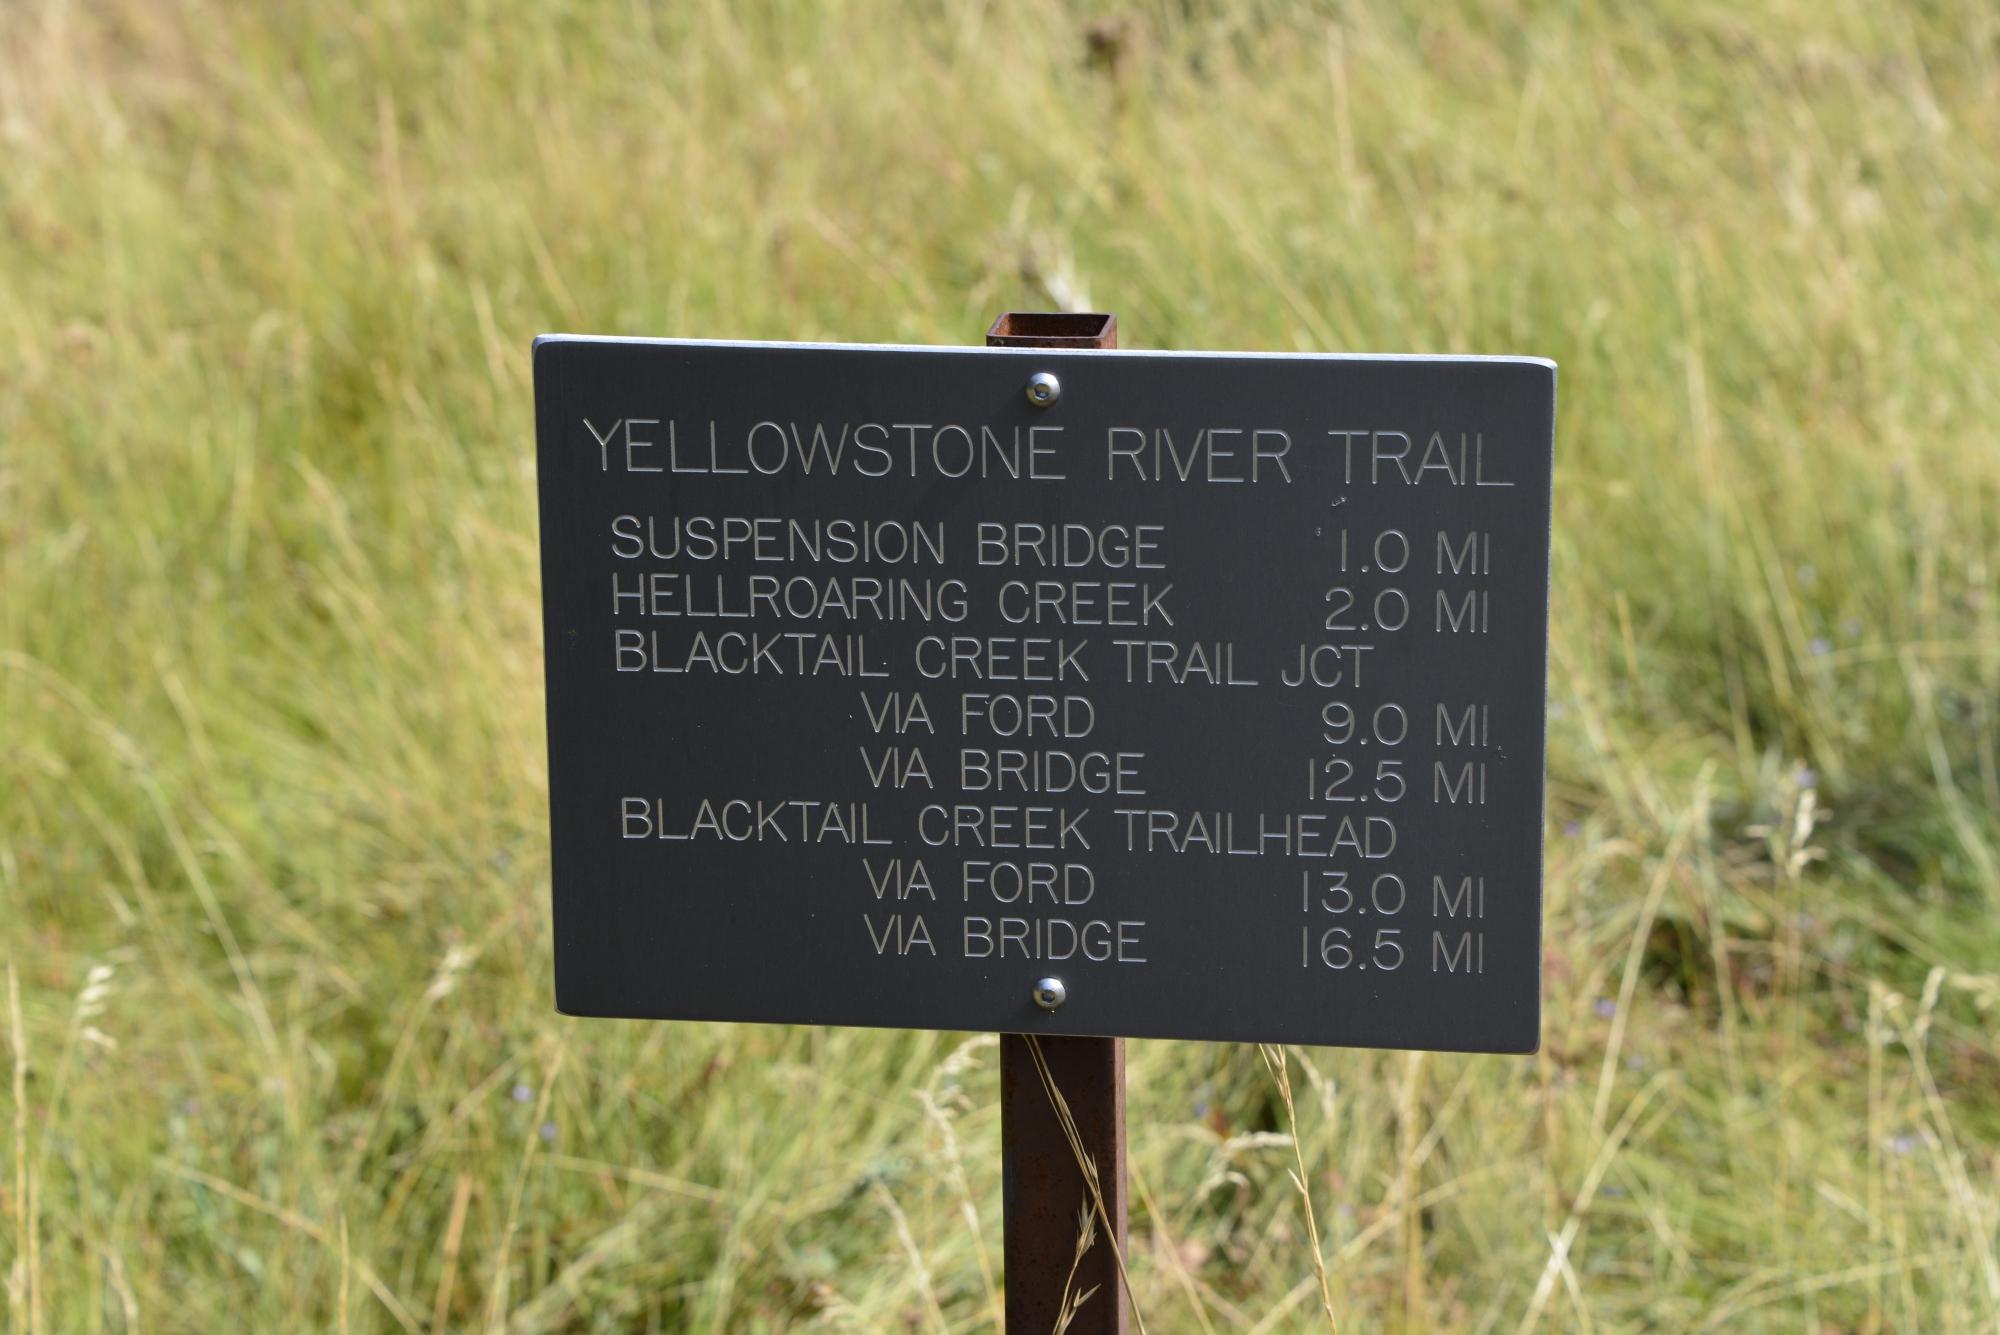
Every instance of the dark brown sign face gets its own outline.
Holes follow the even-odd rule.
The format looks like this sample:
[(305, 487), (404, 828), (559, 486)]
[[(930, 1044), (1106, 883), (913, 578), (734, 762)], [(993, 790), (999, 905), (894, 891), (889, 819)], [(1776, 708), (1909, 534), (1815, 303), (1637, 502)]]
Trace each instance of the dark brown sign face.
[(557, 1005), (568, 1014), (1243, 1040), (1478, 1051), (1530, 1051), (1538, 1044), (1546, 640), (1554, 366), (1537, 360), (757, 345), (548, 338), (535, 347), (550, 749)]

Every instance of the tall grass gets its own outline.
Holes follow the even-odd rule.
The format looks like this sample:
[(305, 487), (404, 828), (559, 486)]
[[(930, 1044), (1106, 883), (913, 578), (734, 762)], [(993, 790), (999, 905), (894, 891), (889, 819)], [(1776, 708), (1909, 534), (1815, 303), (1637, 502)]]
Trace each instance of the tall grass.
[(274, 3), (0, 0), (0, 925), (9, 971), (0, 1251), (14, 1330), (991, 1328), (1002, 1303), (993, 1047), (952, 1035), (569, 1022), (551, 1014), (527, 340), (541, 330), (970, 343), (1001, 308), (1115, 308), (1131, 345), (1536, 353), (1561, 362), (1545, 1047), (1535, 1059), (1476, 1058), (1147, 1043), (1132, 1046), (1133, 1288), (1153, 1330), (1289, 1330), (1337, 1317), (1356, 1329), (1988, 1330), (2000, 1323), (2000, 261), (2000, 11), (1973, 0), (1672, 0), (1656, 5), (1156, 0), (1119, 9), (1018, 4)]

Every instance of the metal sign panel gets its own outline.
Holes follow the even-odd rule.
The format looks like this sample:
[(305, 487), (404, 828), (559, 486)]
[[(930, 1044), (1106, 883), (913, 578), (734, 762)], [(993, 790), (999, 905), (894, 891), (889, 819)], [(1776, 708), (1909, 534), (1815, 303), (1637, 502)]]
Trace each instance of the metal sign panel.
[(1193, 354), (681, 342), (549, 337), (535, 346), (558, 1006), (568, 1014), (1241, 1040), (1476, 1051), (1530, 1051), (1538, 1044), (1546, 646), (1554, 365), (1533, 359)]

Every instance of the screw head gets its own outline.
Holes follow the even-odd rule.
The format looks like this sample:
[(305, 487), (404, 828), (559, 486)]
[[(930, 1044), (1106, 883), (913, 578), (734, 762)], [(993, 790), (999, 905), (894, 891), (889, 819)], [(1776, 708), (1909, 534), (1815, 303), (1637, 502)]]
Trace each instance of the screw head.
[(1042, 408), (1050, 407), (1060, 399), (1062, 390), (1058, 378), (1049, 372), (1037, 372), (1029, 380), (1026, 387), (1026, 396), (1029, 402), (1035, 406)]
[(1032, 990), (1033, 999), (1036, 1005), (1045, 1010), (1052, 1011), (1060, 1007), (1066, 999), (1066, 988), (1061, 979), (1053, 977), (1045, 977), (1037, 980)]

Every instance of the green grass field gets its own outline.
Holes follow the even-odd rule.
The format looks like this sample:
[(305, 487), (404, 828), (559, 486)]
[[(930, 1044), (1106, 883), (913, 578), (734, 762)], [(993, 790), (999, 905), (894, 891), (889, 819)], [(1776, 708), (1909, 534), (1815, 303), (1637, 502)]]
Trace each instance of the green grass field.
[[(995, 1044), (989, 1036), (567, 1021), (552, 1014), (529, 345), (539, 331), (969, 343), (1001, 309), (1112, 308), (1130, 346), (1531, 353), (1559, 361), (1545, 1041), (1529, 1059), (1291, 1049), (1284, 1057), (1333, 1306), (1345, 1330), (1992, 1331), (2000, 1319), (2000, 10), (1981, 0), (1665, 0), (1660, 4), (1157, 0), (1120, 9), (989, 3), (280, 3), (0, 0), (0, 935), (6, 950), (0, 1250), (12, 1330), (992, 1330), (1001, 1305)], [(1265, 1055), (1248, 1046), (1132, 1044), (1133, 1291), (1150, 1332), (1324, 1329), (1289, 1119)]]

